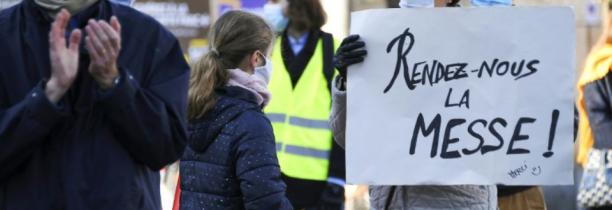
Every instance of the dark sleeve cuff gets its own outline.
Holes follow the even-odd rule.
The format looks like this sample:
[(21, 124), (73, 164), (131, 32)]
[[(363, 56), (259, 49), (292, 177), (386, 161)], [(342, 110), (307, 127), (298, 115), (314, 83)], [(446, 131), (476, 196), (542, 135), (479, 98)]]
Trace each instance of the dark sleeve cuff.
[(54, 104), (46, 97), (45, 92), (45, 88), (46, 82), (42, 81), (37, 85), (34, 88), (24, 99), (27, 109), (27, 116), (39, 122), (43, 125), (47, 126), (51, 126), (55, 124), (63, 118), (69, 114), (67, 107), (60, 101), (59, 104)]
[(329, 161), (330, 161), (329, 166), (329, 170), (328, 177), (333, 177), (338, 179), (345, 180), (346, 175), (345, 174), (345, 152), (343, 148), (339, 146), (336, 142), (332, 140), (332, 147), (330, 156)]
[(346, 185), (346, 182), (344, 178), (340, 178), (331, 176), (329, 178), (328, 176), (327, 182), (333, 184), (337, 185), (342, 186)]
[(98, 89), (98, 98), (100, 103), (109, 108), (113, 110), (121, 109), (123, 107), (131, 103), (136, 93), (138, 87), (136, 82), (133, 76), (129, 74), (128, 70), (122, 68), (118, 69), (120, 74), (118, 83), (113, 87), (109, 90), (104, 90)]

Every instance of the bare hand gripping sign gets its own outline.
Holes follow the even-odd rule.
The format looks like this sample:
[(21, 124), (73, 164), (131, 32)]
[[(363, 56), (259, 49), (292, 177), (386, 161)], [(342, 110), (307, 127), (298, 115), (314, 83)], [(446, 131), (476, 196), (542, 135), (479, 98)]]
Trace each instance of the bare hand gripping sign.
[(496, 184), (519, 185), (556, 185), (573, 183), (573, 113), (575, 58), (574, 16), (572, 9), (557, 7), (550, 8), (542, 7), (534, 8), (517, 7), (513, 8), (392, 9), (353, 12), (351, 33), (360, 35), (367, 44), (368, 56), (364, 63), (351, 67), (348, 81), (347, 176), (350, 183), (392, 185), (421, 185)]

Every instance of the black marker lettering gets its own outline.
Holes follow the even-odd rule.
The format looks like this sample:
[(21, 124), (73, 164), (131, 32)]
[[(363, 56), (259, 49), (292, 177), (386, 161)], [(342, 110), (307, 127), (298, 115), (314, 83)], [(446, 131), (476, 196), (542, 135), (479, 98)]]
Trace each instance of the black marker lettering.
[(523, 68), (525, 63), (525, 60), (521, 60), (517, 68), (517, 63), (513, 63), (511, 69), (511, 75), (515, 77), (519, 76), (522, 71)]
[(461, 105), (465, 104), (468, 109), (470, 108), (469, 103), (469, 89), (465, 91), (460, 102), (460, 105), (459, 105), (461, 108)]
[(495, 151), (500, 149), (504, 144), (504, 140), (495, 128), (495, 124), (500, 124), (504, 127), (508, 126), (507, 125), (507, 121), (501, 118), (496, 118), (491, 121), (491, 122), (489, 126), (489, 131), (490, 131), (492, 135), (494, 135), (499, 142), (500, 143), (496, 146), (492, 145), (487, 145), (483, 146), (481, 152), (483, 155), (489, 152)]
[(426, 137), (433, 133), (434, 135), (432, 144), (431, 157), (435, 157), (437, 154), (438, 142), (441, 124), (441, 115), (438, 113), (431, 123), (427, 127), (423, 115), (420, 113), (416, 122), (411, 141), (410, 150), (410, 154), (413, 155), (415, 154), (417, 142), (419, 131)]
[(479, 151), (482, 147), (484, 143), (484, 138), (478, 133), (474, 131), (474, 126), (477, 124), (482, 124), (485, 129), (487, 125), (487, 121), (483, 119), (479, 119), (474, 121), (468, 126), (468, 133), (475, 138), (479, 140), (479, 142), (478, 146), (474, 149), (473, 150), (463, 149), (462, 151), (464, 155), (470, 155), (475, 153)]
[(508, 61), (502, 61), (504, 62), (500, 62), (496, 69), (496, 71), (497, 75), (502, 76), (506, 74), (509, 70), (510, 64)]
[[(404, 77), (409, 89), (412, 90), (416, 87), (407, 82), (410, 80), (409, 75), (409, 69), (407, 59), (407, 55), (411, 50), (414, 44), (414, 35), (410, 32), (408, 27), (402, 34), (395, 38), (388, 44), (387, 49), (387, 53), (391, 52), (396, 43), (398, 44), (397, 51), (397, 56), (396, 67), (392, 79), (384, 90), (384, 93), (387, 93), (392, 87), (400, 72), (403, 67), (404, 73)], [(405, 51), (404, 49), (406, 38), (410, 38), (408, 47)]]
[(441, 158), (445, 159), (460, 158), (461, 156), (459, 152), (455, 150), (451, 151), (448, 151), (448, 149), (449, 145), (455, 143), (459, 142), (459, 138), (451, 138), (451, 131), (453, 127), (460, 125), (466, 122), (466, 120), (464, 119), (451, 119), (447, 124), (445, 131), (444, 138), (443, 137), (442, 150), (440, 156)]
[(521, 132), (522, 125), (528, 123), (532, 123), (536, 121), (536, 119), (532, 118), (528, 118), (522, 117), (524, 118), (520, 118), (516, 126), (512, 137), (509, 143), (509, 148), (508, 146), (507, 154), (526, 154), (530, 153), (530, 151), (526, 149), (518, 148), (514, 149), (514, 143), (517, 141), (521, 141), (529, 139), (529, 135), (522, 135)]
[(450, 100), (452, 93), (453, 89), (451, 88), (450, 88), (445, 101), (445, 107), (451, 107), (455, 106), (461, 108), (464, 104), (469, 110), (469, 90), (466, 90), (458, 103), (451, 103)]
[(554, 153), (552, 150), (555, 136), (557, 124), (560, 112), (558, 111), (560, 110), (555, 109), (552, 114), (552, 119), (550, 128), (549, 133), (549, 139), (548, 143), (547, 152), (546, 152), (542, 155), (547, 158), (551, 157)]
[(540, 63), (540, 61), (538, 60), (531, 60), (527, 65), (527, 69), (530, 71), (525, 74), (522, 75), (515, 78), (515, 80), (519, 80), (520, 79), (528, 76), (533, 74), (537, 72), (537, 68), (533, 66)]
[[(429, 70), (426, 64), (423, 71), (423, 78), (421, 81), (422, 85), (425, 85), (427, 81), (424, 78), (428, 78), (430, 82), (433, 76), (434, 72), (435, 71), (429, 71)], [(426, 63), (424, 60), (423, 62), (419, 62), (414, 64), (413, 66), (413, 70), (416, 69), (418, 69), (418, 66)], [(430, 83), (431, 87), (433, 84)]]
[(486, 69), (486, 74), (487, 72), (489, 76), (492, 77), (496, 66), (499, 59), (494, 59), (490, 67), (486, 61), (485, 60), (482, 64), (478, 74), (478, 78), (481, 78), (484, 70), (485, 71)]

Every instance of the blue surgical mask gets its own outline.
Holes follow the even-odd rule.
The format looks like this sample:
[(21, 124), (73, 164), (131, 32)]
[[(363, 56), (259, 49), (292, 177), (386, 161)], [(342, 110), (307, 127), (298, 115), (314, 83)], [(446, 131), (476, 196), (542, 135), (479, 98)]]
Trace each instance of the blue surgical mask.
[(128, 6), (132, 6), (132, 4), (133, 4), (135, 0), (110, 0), (113, 2), (121, 4)]
[(474, 6), (478, 7), (485, 6), (512, 6), (512, 0), (471, 0), (471, 5)]
[(283, 15), (283, 6), (280, 4), (269, 4), (271, 3), (264, 5), (264, 16), (265, 18), (269, 23), (272, 27), (274, 31), (279, 32), (283, 32), (287, 26), (289, 21), (289, 19)]
[(434, 6), (434, 0), (400, 0), (399, 5), (400, 8), (433, 8)]

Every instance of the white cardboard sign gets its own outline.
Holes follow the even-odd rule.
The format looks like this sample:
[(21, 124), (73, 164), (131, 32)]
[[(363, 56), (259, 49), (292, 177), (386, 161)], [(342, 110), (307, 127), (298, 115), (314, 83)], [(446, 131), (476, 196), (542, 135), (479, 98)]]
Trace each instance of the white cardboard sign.
[(352, 14), (351, 34), (359, 34), (365, 42), (368, 54), (364, 62), (350, 67), (348, 80), (347, 171), (348, 182), (356, 184), (391, 185), (448, 185), (471, 184), (542, 185), (573, 185), (573, 138), (575, 63), (575, 23), (572, 9), (561, 7), (496, 7), (491, 8), (384, 9), (360, 11)]

